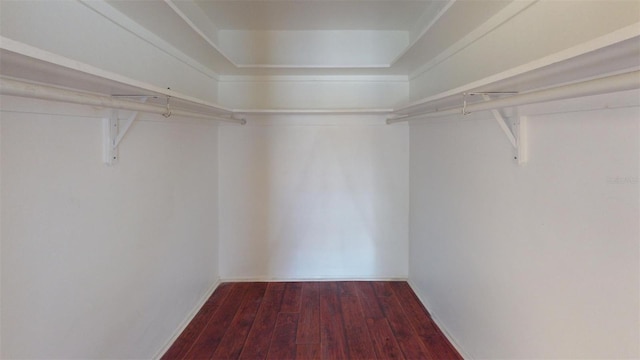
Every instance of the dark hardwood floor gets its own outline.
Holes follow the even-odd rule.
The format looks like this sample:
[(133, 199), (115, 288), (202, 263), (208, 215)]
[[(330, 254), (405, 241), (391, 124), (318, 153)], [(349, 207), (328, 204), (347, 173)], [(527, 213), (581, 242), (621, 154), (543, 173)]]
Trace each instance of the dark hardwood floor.
[(163, 359), (402, 359), (462, 359), (440, 331), (406, 282), (275, 282), (271, 283), (224, 283), (219, 286), (179, 337), (164, 355)]

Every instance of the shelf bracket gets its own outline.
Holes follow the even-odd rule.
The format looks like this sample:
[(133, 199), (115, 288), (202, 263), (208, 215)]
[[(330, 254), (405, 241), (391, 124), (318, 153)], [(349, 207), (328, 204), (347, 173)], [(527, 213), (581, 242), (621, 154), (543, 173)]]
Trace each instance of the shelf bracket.
[[(139, 112), (132, 112), (122, 125), (120, 125), (119, 116), (119, 111), (116, 109), (112, 109), (108, 118), (103, 118), (103, 160), (106, 165), (113, 166), (118, 159), (118, 146), (135, 120), (138, 118)], [(140, 102), (144, 102), (149, 98), (145, 96), (140, 97)]]
[[(526, 129), (527, 118), (524, 116), (520, 116), (517, 114), (507, 121), (503, 115), (496, 109), (491, 110), (491, 111), (498, 124), (505, 134), (514, 149), (514, 159), (520, 166), (524, 166), (528, 160), (527, 156)], [(482, 94), (484, 101), (490, 101), (491, 97), (486, 93)]]

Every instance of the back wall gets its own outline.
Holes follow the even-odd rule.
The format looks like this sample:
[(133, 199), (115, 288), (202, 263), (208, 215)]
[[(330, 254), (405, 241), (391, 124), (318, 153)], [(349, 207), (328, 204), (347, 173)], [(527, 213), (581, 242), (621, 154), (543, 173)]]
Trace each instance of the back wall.
[(384, 124), (384, 118), (377, 116), (303, 116), (299, 115), (248, 119), (249, 124), (243, 127), (221, 127), (219, 135), (220, 197), (220, 277), (224, 279), (406, 278), (408, 274), (408, 126), (391, 127)]

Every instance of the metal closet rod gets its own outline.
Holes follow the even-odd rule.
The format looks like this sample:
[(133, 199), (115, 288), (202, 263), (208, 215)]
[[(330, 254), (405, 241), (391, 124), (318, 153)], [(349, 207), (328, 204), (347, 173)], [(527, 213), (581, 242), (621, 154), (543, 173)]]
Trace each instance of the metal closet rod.
[[(464, 109), (466, 114), (474, 112), (504, 108), (544, 102), (616, 92), (636, 89), (640, 88), (640, 70), (625, 73), (546, 89), (524, 93), (503, 98), (472, 104), (468, 104)], [(458, 108), (429, 112), (409, 114), (405, 116), (387, 119), (387, 124), (397, 123), (419, 118), (424, 119), (460, 114), (462, 114), (463, 106)]]
[[(167, 107), (159, 105), (135, 102), (118, 98), (108, 96), (91, 94), (41, 85), (15, 80), (0, 78), (0, 95), (5, 95), (23, 97), (93, 106), (159, 114), (167, 114)], [(225, 118), (220, 116), (210, 115), (177, 109), (170, 109), (171, 115), (182, 116), (204, 119), (210, 119), (225, 122), (241, 124), (246, 124), (246, 120), (240, 119)]]

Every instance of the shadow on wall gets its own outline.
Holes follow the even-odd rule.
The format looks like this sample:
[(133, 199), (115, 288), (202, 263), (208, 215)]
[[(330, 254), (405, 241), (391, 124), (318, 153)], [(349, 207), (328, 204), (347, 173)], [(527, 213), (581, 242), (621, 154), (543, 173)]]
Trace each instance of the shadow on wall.
[[(402, 127), (386, 127), (381, 117), (367, 116), (311, 115), (255, 116), (244, 128), (221, 127), (221, 213), (221, 277), (232, 279), (386, 278), (407, 276), (408, 238), (408, 130)], [(335, 84), (319, 84), (312, 82), (258, 82), (229, 84), (229, 100), (238, 107), (261, 108), (320, 108), (357, 107), (371, 98), (371, 90), (364, 94), (335, 89)], [(263, 55), (268, 51), (277, 51), (275, 40), (267, 37), (251, 50)]]
[(269, 213), (269, 223), (273, 226), (269, 229), (270, 259), (268, 272), (278, 277), (291, 277), (316, 278), (352, 276), (357, 277), (374, 276), (377, 267), (375, 239), (379, 232), (375, 230), (374, 180), (371, 155), (366, 149), (373, 145), (364, 137), (330, 127), (311, 130), (309, 128), (287, 129), (295, 143), (280, 140), (270, 149), (272, 158), (280, 160), (271, 169), (270, 179), (277, 185), (270, 193), (273, 207)]
[[(222, 277), (230, 278), (304, 279), (321, 278), (385, 278), (406, 276), (407, 252), (407, 186), (406, 129), (393, 129), (383, 126), (337, 126), (311, 125), (260, 126), (257, 120), (242, 128), (225, 127), (221, 139), (223, 157), (220, 169), (223, 201), (221, 205), (221, 251)], [(298, 125), (303, 120), (295, 117)]]

